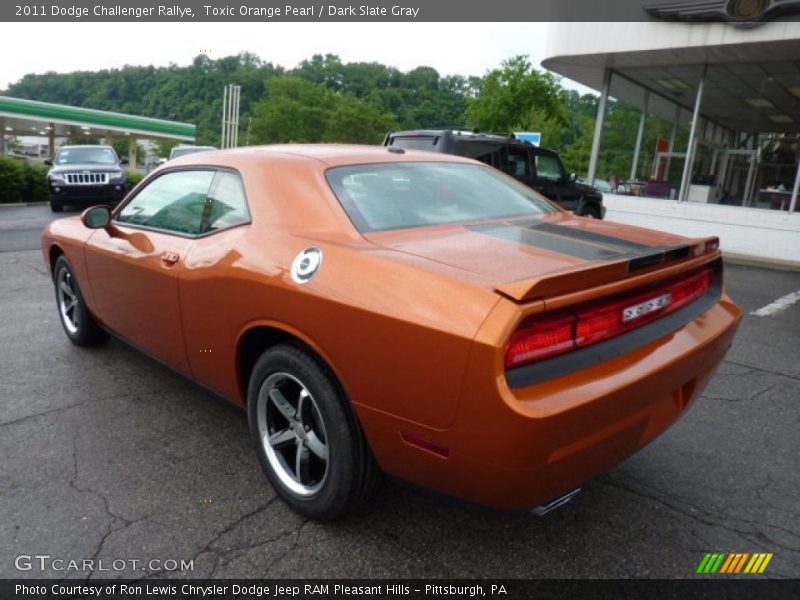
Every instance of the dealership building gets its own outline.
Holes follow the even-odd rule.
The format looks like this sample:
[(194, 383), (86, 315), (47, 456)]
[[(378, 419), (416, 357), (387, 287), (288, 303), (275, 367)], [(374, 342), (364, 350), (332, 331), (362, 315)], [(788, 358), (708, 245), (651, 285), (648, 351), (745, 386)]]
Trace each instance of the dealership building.
[[(631, 142), (627, 171), (613, 175), (629, 183), (621, 188), (634, 195), (606, 195), (609, 219), (693, 236), (720, 235), (722, 249), (731, 256), (751, 257), (800, 269), (800, 22), (780, 20), (745, 26), (723, 22), (683, 22), (653, 20), (640, 22), (552, 23), (543, 67), (600, 92), (592, 153), (587, 166), (589, 179), (608, 179), (612, 174), (600, 172), (604, 136), (608, 134), (608, 110), (621, 105), (639, 114), (624, 137)], [(653, 139), (653, 127), (659, 127), (659, 135)]]

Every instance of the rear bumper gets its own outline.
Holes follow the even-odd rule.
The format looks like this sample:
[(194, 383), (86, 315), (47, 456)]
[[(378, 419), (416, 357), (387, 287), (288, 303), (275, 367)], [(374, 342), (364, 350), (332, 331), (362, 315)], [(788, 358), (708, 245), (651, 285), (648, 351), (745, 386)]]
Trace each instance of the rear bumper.
[[(358, 411), (381, 466), (391, 474), (444, 493), (494, 508), (516, 510), (537, 506), (578, 487), (593, 478), (608, 471), (654, 439), (676, 421), (699, 395), (730, 347), (742, 313), (725, 295), (710, 309), (680, 329), (625, 354), (582, 370), (524, 387), (510, 388), (504, 377), (488, 377), (483, 365), (489, 356), (478, 349), (471, 360), (456, 420), (450, 429), (435, 431), (365, 409)], [(408, 431), (435, 444), (441, 451), (433, 452), (403, 442), (403, 433)]]

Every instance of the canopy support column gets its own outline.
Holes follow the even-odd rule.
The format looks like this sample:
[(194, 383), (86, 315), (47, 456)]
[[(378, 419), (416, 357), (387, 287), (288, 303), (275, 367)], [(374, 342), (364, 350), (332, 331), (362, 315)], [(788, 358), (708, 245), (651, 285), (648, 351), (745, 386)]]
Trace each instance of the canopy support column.
[(800, 190), (800, 161), (798, 161), (798, 167), (794, 184), (789, 207), (789, 212), (792, 213), (797, 209), (798, 193)]
[(593, 185), (595, 181), (602, 133), (605, 119), (607, 100), (609, 94), (611, 77), (611, 69), (604, 69), (603, 87), (599, 101), (591, 152), (587, 179), (589, 185)]
[(649, 106), (649, 99), (650, 93), (648, 89), (645, 92), (642, 111), (640, 118), (638, 131), (635, 146), (634, 153), (630, 175), (630, 180), (635, 180), (639, 156), (641, 149), (646, 118)]
[(679, 195), (679, 200), (683, 202), (687, 201), (691, 179), (692, 169), (695, 155), (697, 140), (697, 132), (704, 87), (707, 69), (707, 65), (704, 66), (698, 86), (693, 116), (691, 124), (690, 132)]

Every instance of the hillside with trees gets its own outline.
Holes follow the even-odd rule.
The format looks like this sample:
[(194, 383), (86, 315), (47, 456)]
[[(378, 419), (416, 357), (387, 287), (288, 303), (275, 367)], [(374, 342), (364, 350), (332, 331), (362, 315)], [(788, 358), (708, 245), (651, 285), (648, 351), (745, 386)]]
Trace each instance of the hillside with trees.
[[(223, 87), (230, 83), (241, 85), (240, 144), (291, 142), (331, 142), (380, 143), (387, 130), (433, 127), (476, 127), (486, 131), (507, 132), (515, 130), (542, 131), (544, 145), (560, 151), (569, 169), (583, 175), (587, 169), (598, 98), (565, 89), (555, 75), (534, 68), (525, 56), (515, 56), (481, 76), (443, 75), (425, 65), (406, 72), (374, 62), (343, 63), (336, 55), (315, 55), (292, 69), (282, 68), (249, 53), (214, 60), (199, 54), (189, 66), (124, 66), (118, 69), (88, 72), (29, 74), (1, 93), (16, 97), (194, 123), (198, 126), (198, 144), (219, 145)], [(630, 169), (632, 143), (629, 138), (639, 119), (639, 112), (613, 100), (609, 108), (598, 175), (626, 174)], [(662, 122), (648, 127), (643, 148), (651, 149), (667, 125)], [(650, 166), (644, 151), (639, 172), (645, 175)], [(167, 145), (161, 145), (161, 155), (168, 151)]]

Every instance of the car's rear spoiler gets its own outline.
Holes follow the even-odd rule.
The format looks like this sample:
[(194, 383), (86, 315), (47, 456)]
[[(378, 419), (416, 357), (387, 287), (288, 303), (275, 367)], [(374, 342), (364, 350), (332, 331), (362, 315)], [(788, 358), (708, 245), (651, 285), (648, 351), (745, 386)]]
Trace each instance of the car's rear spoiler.
[(561, 295), (626, 279), (634, 272), (656, 266), (696, 257), (717, 251), (720, 242), (717, 237), (691, 239), (684, 244), (653, 249), (643, 252), (632, 253), (624, 258), (610, 262), (593, 261), (582, 266), (558, 271), (534, 278), (522, 280), (501, 285), (494, 287), (497, 292), (517, 302), (521, 302)]

